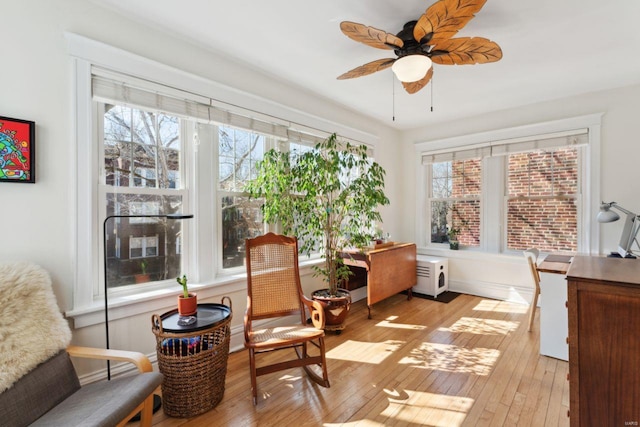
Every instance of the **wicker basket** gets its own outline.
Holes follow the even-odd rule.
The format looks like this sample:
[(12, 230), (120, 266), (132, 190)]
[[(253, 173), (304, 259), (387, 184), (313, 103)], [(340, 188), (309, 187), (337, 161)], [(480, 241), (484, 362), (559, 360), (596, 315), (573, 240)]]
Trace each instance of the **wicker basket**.
[(229, 300), (229, 306), (214, 304), (228, 310), (229, 314), (225, 319), (207, 328), (193, 331), (176, 333), (163, 330), (162, 320), (175, 313), (170, 312), (160, 316), (156, 314), (152, 315), (152, 330), (156, 338), (156, 348), (159, 368), (163, 376), (162, 389), (163, 407), (165, 414), (174, 417), (192, 417), (208, 411), (214, 407), (221, 401), (224, 394), (230, 338), (231, 302), (227, 296), (222, 299), (223, 305), (225, 298)]

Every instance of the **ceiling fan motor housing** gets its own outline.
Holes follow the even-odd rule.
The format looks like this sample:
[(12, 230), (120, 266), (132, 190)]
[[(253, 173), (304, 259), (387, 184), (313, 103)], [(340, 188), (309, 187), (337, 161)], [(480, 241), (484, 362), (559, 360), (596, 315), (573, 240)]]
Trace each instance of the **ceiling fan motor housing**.
[(404, 44), (402, 48), (398, 48), (394, 46), (394, 52), (399, 58), (410, 55), (417, 55), (415, 54), (424, 55), (430, 57), (430, 52), (431, 46), (426, 43), (432, 38), (433, 33), (428, 34), (420, 41), (415, 40), (414, 35), (414, 28), (418, 21), (415, 19), (404, 24), (403, 29), (395, 35), (402, 40)]

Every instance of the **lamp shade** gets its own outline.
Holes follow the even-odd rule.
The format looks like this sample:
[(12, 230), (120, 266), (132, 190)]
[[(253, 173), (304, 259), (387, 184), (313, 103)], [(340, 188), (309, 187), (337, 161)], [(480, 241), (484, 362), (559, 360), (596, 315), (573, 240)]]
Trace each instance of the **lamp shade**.
[(408, 55), (400, 58), (393, 63), (392, 70), (396, 76), (401, 82), (405, 82), (407, 83), (419, 81), (425, 76), (432, 64), (432, 62), (430, 58), (424, 55), (415, 54), (413, 55)]
[(597, 216), (597, 221), (601, 223), (607, 223), (616, 221), (620, 218), (619, 214), (611, 210), (610, 210), (608, 206), (604, 207), (601, 207), (601, 209)]

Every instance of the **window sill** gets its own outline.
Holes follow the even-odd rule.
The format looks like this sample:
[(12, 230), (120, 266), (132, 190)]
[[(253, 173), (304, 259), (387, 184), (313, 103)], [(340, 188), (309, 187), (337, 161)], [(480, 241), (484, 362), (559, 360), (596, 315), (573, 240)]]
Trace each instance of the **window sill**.
[[(109, 321), (131, 317), (144, 313), (157, 312), (166, 312), (176, 307), (176, 298), (179, 293), (178, 286), (166, 287), (132, 295), (109, 297)], [(200, 284), (196, 283), (189, 285), (190, 289), (197, 293), (203, 299), (227, 295), (246, 290), (246, 273), (221, 276), (212, 282)], [(104, 298), (95, 299), (91, 305), (75, 308), (64, 313), (65, 317), (73, 320), (73, 327), (76, 329), (104, 323)], [(316, 258), (314, 259), (306, 259), (300, 263), (300, 276), (313, 275), (312, 266), (321, 263), (322, 259)]]
[(503, 262), (508, 262), (521, 263), (524, 259), (521, 253), (517, 252), (500, 253), (488, 252), (477, 249), (468, 249), (462, 248), (458, 250), (452, 250), (447, 247), (449, 246), (442, 245), (442, 247), (432, 246), (419, 247), (417, 250), (418, 255), (423, 255), (434, 256), (452, 259), (497, 260)]

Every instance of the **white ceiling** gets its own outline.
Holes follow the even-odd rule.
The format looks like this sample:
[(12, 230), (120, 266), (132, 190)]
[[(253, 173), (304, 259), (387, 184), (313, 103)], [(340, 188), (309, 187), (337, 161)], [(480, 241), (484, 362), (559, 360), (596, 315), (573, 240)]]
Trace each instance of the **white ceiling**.
[[(348, 20), (372, 26), (396, 34), (407, 21), (417, 19), (435, 0), (180, 0), (93, 0), (128, 17), (237, 59), (268, 74), (306, 89), (399, 129), (408, 129), (479, 114), (588, 92), (640, 83), (640, 0), (488, 0), (482, 10), (458, 33), (458, 37), (477, 36), (488, 38), (498, 43), (504, 52), (502, 60), (491, 64), (456, 66), (434, 65), (433, 92), (433, 112), (431, 112), (431, 84), (412, 96), (406, 93), (389, 69), (355, 79), (338, 81), (336, 77), (346, 71), (376, 59), (395, 56), (392, 51), (375, 49), (347, 38), (339, 29), (339, 22)], [(393, 120), (395, 87), (395, 122)]]

